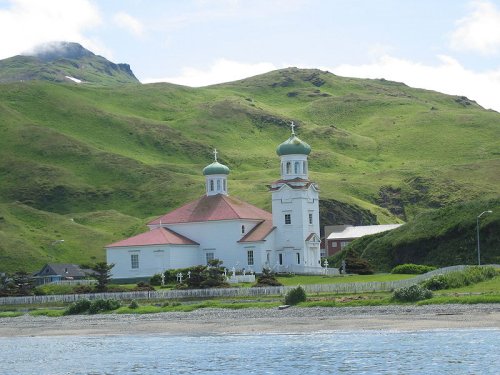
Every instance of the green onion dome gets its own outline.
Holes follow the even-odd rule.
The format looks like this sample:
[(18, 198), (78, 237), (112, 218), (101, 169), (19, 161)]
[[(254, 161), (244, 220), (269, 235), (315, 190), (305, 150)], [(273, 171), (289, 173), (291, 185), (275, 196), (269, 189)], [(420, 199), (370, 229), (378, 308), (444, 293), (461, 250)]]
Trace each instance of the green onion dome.
[(311, 147), (305, 142), (301, 140), (293, 134), (292, 134), (289, 139), (282, 143), (278, 146), (276, 151), (279, 157), (280, 156), (294, 154), (300, 154), (309, 155), (311, 151)]
[(214, 162), (207, 166), (203, 169), (203, 175), (207, 175), (224, 174), (228, 175), (230, 171), (230, 169), (226, 166), (216, 161), (214, 161)]

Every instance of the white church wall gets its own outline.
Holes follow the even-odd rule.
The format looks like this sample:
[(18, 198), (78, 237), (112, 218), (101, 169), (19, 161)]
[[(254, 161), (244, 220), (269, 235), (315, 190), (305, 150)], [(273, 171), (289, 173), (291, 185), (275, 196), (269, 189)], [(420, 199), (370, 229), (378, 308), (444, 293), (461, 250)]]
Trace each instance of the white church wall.
[(108, 248), (106, 251), (108, 264), (115, 264), (111, 271), (113, 279), (138, 278), (150, 277), (156, 273), (160, 273), (170, 268), (181, 268), (190, 266), (194, 260), (199, 258), (198, 246), (180, 245), (169, 245), (167, 246), (144, 246), (116, 248)]
[[(240, 247), (238, 241), (254, 228), (258, 221), (252, 220), (223, 220), (219, 221), (212, 221), (196, 223), (176, 224), (167, 225), (170, 229), (199, 243), (200, 254), (199, 260), (196, 264), (206, 264), (206, 254), (209, 253), (215, 258), (223, 261), (223, 266), (229, 269), (233, 267), (241, 269), (247, 262), (246, 255), (242, 251), (238, 251)], [(242, 226), (246, 227), (244, 233), (242, 233)]]

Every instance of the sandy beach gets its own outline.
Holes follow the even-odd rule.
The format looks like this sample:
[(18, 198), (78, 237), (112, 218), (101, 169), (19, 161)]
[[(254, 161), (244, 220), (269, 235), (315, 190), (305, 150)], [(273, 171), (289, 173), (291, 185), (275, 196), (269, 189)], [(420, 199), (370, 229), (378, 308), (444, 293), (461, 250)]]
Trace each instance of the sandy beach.
[(81, 315), (53, 318), (41, 316), (36, 317), (25, 315), (18, 317), (0, 319), (0, 337), (29, 336), (94, 335), (156, 334), (189, 335), (262, 333), (295, 333), (317, 331), (386, 330), (410, 330), (468, 328), (500, 328), (500, 304), (483, 304), (481, 305), (449, 305), (356, 307), (332, 308), (305, 308), (291, 307), (283, 310), (273, 309), (245, 309), (239, 310), (217, 309), (201, 309), (186, 313), (170, 312), (166, 313), (135, 315), (131, 314)]

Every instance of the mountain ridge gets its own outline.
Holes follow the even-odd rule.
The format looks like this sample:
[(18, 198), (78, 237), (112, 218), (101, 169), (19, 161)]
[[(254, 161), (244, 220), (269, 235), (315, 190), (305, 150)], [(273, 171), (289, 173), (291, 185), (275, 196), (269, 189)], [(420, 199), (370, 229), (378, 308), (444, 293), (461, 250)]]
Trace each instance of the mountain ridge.
[(132, 71), (129, 64), (115, 64), (100, 56), (94, 54), (77, 43), (63, 42), (55, 42), (35, 47), (33, 52), (11, 57), (0, 61), (0, 83), (4, 83), (37, 80), (43, 80), (55, 82), (68, 82), (94, 84), (113, 84), (140, 83)]
[[(145, 222), (204, 194), (204, 181), (201, 170), (212, 161), (212, 148), (219, 149), (219, 160), (230, 167), (229, 193), (265, 209), (270, 209), (270, 198), (266, 185), (279, 178), (279, 161), (274, 149), (290, 135), (289, 123), (294, 120), (298, 136), (311, 145), (310, 177), (321, 185), (322, 224), (364, 224), (409, 221), (421, 213), (461, 202), (498, 197), (500, 184), (498, 146), (499, 114), (482, 108), (473, 101), (388, 81), (340, 77), (324, 71), (288, 68), (234, 82), (199, 88), (193, 88), (165, 83), (144, 84), (66, 84), (43, 80), (1, 83), (0, 99), (0, 264), (8, 271), (20, 264), (32, 271), (47, 261), (91, 262), (104, 259), (103, 245), (145, 230)], [(56, 239), (65, 239), (64, 243), (52, 246)]]

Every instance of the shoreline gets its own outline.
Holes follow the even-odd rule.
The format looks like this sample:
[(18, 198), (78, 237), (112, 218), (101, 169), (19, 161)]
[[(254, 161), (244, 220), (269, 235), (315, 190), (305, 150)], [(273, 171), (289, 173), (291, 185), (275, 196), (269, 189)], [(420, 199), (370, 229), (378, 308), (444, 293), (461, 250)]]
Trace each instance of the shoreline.
[(427, 305), (423, 306), (403, 305), (392, 306), (308, 308), (292, 307), (283, 310), (250, 308), (238, 310), (220, 309), (200, 309), (190, 312), (167, 312), (151, 314), (118, 314), (78, 315), (59, 317), (31, 316), (26, 314), (22, 316), (10, 318), (0, 318), (0, 338), (31, 336), (35, 337), (83, 335), (88, 336), (111, 335), (195, 335), (228, 334), (291, 333), (301, 333), (327, 331), (392, 330), (414, 331), (436, 329), (489, 328), (500, 329), (500, 304), (455, 305)]

